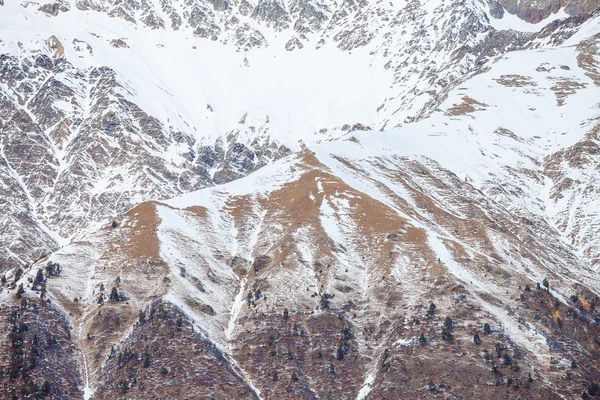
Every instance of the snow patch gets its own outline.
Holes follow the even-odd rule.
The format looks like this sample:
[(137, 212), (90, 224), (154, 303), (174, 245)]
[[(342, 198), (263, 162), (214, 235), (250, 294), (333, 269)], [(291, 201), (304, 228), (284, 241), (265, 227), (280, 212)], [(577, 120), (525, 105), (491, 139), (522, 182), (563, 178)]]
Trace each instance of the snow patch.
[(372, 385), (375, 379), (376, 372), (371, 372), (367, 377), (357, 396), (356, 400), (364, 400), (370, 393), (372, 389)]

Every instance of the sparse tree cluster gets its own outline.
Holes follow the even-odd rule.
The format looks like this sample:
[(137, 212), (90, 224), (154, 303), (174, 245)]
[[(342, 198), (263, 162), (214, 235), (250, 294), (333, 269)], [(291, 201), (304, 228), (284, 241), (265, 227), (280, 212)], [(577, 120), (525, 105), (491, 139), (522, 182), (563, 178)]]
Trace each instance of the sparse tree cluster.
[(452, 342), (454, 339), (454, 337), (450, 329), (449, 329), (444, 326), (442, 330), (442, 339), (443, 339), (448, 342)]
[(259, 287), (253, 292), (252, 290), (248, 291), (247, 297), (247, 301), (250, 306), (255, 307), (256, 305), (256, 301), (257, 301), (263, 297), (263, 295)]
[[(43, 350), (43, 343), (39, 338), (36, 329), (24, 321), (22, 310), (12, 310), (7, 322), (11, 323), (10, 338), (10, 347), (8, 357), (9, 362), (5, 373), (9, 380), (15, 382), (18, 378), (22, 383), (19, 398), (27, 398), (42, 399), (47, 397), (52, 394), (52, 387), (50, 383), (47, 379), (34, 380), (32, 372), (38, 367), (40, 357)], [(53, 345), (52, 336), (46, 345)]]
[(38, 269), (37, 273), (32, 284), (32, 290), (45, 292), (46, 286), (46, 278), (44, 277), (42, 269)]
[(110, 301), (117, 302), (119, 302), (124, 300), (124, 295), (116, 288), (118, 287), (112, 287), (109, 297)]
[(596, 384), (597, 383), (592, 383), (582, 394), (581, 398), (584, 400), (591, 400), (600, 398), (600, 385)]
[(328, 309), (330, 306), (330, 299), (332, 299), (336, 296), (333, 294), (323, 293), (321, 297), (320, 303), (322, 311), (323, 310)]
[(50, 277), (53, 276), (57, 276), (61, 274), (62, 270), (60, 264), (52, 262), (48, 262), (45, 268), (46, 272), (46, 275)]
[(351, 344), (350, 342), (355, 336), (351, 329), (348, 326), (342, 329), (340, 336), (340, 342), (337, 349), (336, 358), (340, 361), (344, 359), (344, 358), (351, 348)]
[(442, 330), (442, 339), (443, 339), (448, 342), (452, 342), (454, 339), (454, 337), (452, 333), (452, 330), (454, 326), (454, 322), (452, 320), (448, 315), (445, 319)]

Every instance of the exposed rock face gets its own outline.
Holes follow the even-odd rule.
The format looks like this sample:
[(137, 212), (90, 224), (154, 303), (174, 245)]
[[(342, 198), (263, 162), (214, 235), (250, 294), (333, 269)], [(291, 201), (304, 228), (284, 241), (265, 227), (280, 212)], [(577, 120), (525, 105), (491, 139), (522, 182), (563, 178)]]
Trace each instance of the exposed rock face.
[[(105, 67), (82, 70), (76, 68), (64, 58), (62, 44), (54, 37), (50, 39), (56, 59), (45, 55), (18, 57), (4, 54), (0, 60), (1, 82), (11, 88), (10, 92), (1, 92), (2, 112), (2, 130), (0, 159), (2, 164), (3, 194), (1, 201), (4, 209), (1, 265), (3, 271), (10, 265), (36, 260), (58, 247), (50, 230), (65, 238), (125, 211), (143, 198), (163, 198), (236, 179), (290, 152), (284, 146), (274, 143), (254, 143), (247, 146), (240, 143), (218, 141), (211, 146), (199, 145), (194, 136), (170, 129), (141, 109), (122, 94), (127, 91), (113, 69)], [(174, 147), (178, 148), (176, 159), (163, 157)], [(227, 152), (222, 148), (232, 146)]]
[[(7, 37), (0, 50), (1, 114), (0, 160), (3, 185), (0, 269), (32, 262), (144, 200), (165, 198), (237, 179), (300, 148), (298, 141), (305, 143), (342, 136), (350, 126), (384, 129), (429, 116), (452, 88), (494, 56), (511, 50), (561, 44), (588, 18), (554, 24), (536, 34), (496, 31), (489, 26), (483, 7), (457, 2), (424, 7), (413, 1), (402, 5), (366, 2), (316, 3), (301, 1), (233, 2), (137, 3), (77, 1), (75, 10), (62, 2), (40, 5), (41, 12), (64, 18), (101, 18), (105, 12), (125, 31), (135, 26), (149, 34), (155, 31), (175, 32), (192, 30), (194, 34), (248, 52), (242, 64), (253, 69), (252, 60), (261, 48), (281, 46), (280, 50), (331, 52), (329, 45), (347, 52), (368, 52), (369, 63), (390, 71), (390, 93), (380, 92), (372, 103), (368, 118), (357, 121), (350, 110), (344, 119), (287, 131), (281, 111), (244, 110), (233, 118), (240, 123), (222, 123), (228, 105), (193, 107), (187, 114), (170, 103), (181, 94), (178, 76), (164, 75), (151, 82), (117, 62), (121, 57), (137, 57), (141, 43), (136, 37), (116, 37), (98, 23), (93, 30), (85, 29), (76, 34), (58, 30), (65, 24), (51, 17), (49, 28), (42, 33), (48, 39), (39, 43), (39, 35), (24, 44), (18, 35)], [(497, 17), (502, 9), (493, 2), (489, 11)], [(148, 98), (166, 106), (168, 110), (154, 107)], [(587, 3), (574, 14), (594, 9)], [(112, 50), (113, 58), (105, 57), (108, 45)], [(279, 113), (273, 125), (271, 112)], [(513, 4), (502, 4), (511, 13)], [(152, 64), (142, 58), (142, 65)]]
[(556, 13), (562, 8), (568, 14), (574, 16), (595, 11), (600, 7), (600, 2), (597, 0), (579, 0), (575, 1), (565, 0), (548, 0), (534, 1), (504, 0), (492, 0), (490, 3), (490, 12), (493, 17), (501, 19), (504, 11), (517, 16), (521, 19), (531, 23), (538, 23)]

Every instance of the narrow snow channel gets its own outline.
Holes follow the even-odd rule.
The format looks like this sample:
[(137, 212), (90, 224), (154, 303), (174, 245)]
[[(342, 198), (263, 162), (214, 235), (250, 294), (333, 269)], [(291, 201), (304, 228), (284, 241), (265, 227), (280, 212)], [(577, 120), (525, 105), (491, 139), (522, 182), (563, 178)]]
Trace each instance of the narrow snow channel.
[[(243, 297), (247, 278), (245, 277), (240, 281), (240, 285), (239, 290), (236, 296), (233, 304), (231, 308), (231, 313), (226, 334), (226, 338), (228, 342), (230, 349), (230, 355), (231, 353), (231, 342), (232, 338), (235, 328), (236, 322), (244, 302)], [(236, 366), (246, 382), (255, 393), (259, 400), (262, 400), (261, 394), (259, 390), (254, 385), (250, 378), (233, 357), (231, 357), (231, 363)]]
[[(83, 348), (81, 348), (83, 362), (84, 372), (85, 385), (83, 389), (84, 394), (83, 396), (84, 400), (89, 400), (92, 396), (94, 394), (94, 390), (90, 386), (89, 368), (88, 367), (87, 357)], [(81, 343), (82, 330), (82, 326), (80, 324), (79, 331), (79, 338)]]

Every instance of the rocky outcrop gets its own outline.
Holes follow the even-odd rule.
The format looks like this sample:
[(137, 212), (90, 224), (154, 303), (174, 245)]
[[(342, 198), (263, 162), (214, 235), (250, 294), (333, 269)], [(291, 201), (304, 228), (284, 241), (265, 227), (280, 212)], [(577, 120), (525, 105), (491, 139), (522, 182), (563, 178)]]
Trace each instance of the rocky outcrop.
[[(49, 41), (54, 57), (43, 55), (22, 57), (4, 55), (0, 61), (2, 83), (12, 88), (11, 93), (1, 92), (2, 112), (2, 134), (0, 138), (0, 175), (4, 182), (2, 201), (3, 249), (0, 259), (2, 272), (12, 265), (29, 263), (56, 249), (59, 245), (50, 230), (65, 238), (126, 211), (143, 198), (166, 198), (243, 176), (290, 152), (278, 143), (254, 143), (247, 146), (236, 142), (234, 136), (227, 142), (219, 140), (210, 145), (200, 144), (192, 135), (170, 129), (122, 95), (126, 89), (114, 70), (104, 67), (85, 70), (77, 69), (63, 57), (64, 47), (54, 36)], [(173, 146), (178, 147), (177, 161), (161, 157)], [(70, 211), (64, 215), (66, 203)], [(227, 153), (222, 149), (231, 146)]]
[(595, 11), (600, 7), (600, 3), (596, 0), (579, 0), (575, 1), (563, 0), (547, 0), (531, 2), (514, 0), (492, 0), (490, 3), (490, 12), (494, 18), (502, 18), (503, 13), (500, 9), (499, 5), (507, 12), (517, 16), (521, 19), (530, 23), (538, 23), (555, 14), (562, 8), (569, 15), (574, 16)]
[[(425, 118), (433, 113), (450, 90), (471, 74), (479, 72), (490, 58), (515, 50), (560, 44), (569, 38), (589, 15), (556, 22), (535, 34), (491, 29), (485, 12), (477, 5), (458, 2), (436, 5), (432, 10), (413, 1), (402, 5), (366, 2), (310, 3), (295, 0), (257, 2), (195, 1), (182, 4), (166, 1), (155, 3), (90, 2), (81, 0), (73, 10), (61, 2), (40, 6), (43, 13), (93, 16), (104, 12), (132, 29), (179, 31), (187, 28), (195, 35), (246, 52), (281, 45), (281, 51), (368, 52), (369, 65), (391, 72), (390, 92), (374, 100), (369, 119), (339, 121), (314, 128), (314, 132), (273, 130), (268, 115), (244, 114), (239, 123), (224, 127), (218, 121), (223, 110), (197, 108), (203, 120), (183, 116), (177, 111), (162, 112), (147, 106), (147, 94), (135, 92), (144, 77), (132, 76), (118, 63), (108, 67), (100, 62), (106, 45), (126, 56), (139, 54), (135, 37), (112, 37), (110, 32), (85, 32), (78, 39), (47, 31), (42, 42), (6, 39), (0, 58), (0, 82), (8, 89), (0, 91), (1, 160), (0, 175), (5, 184), (0, 223), (3, 227), (0, 265), (28, 264), (146, 199), (164, 199), (208, 186), (238, 179), (302, 147), (294, 135), (316, 142), (345, 135), (350, 127), (380, 130)], [(490, 2), (491, 15), (499, 16), (503, 7), (509, 12), (518, 12), (516, 3)], [(161, 87), (161, 102), (170, 103), (168, 88)], [(592, 3), (583, 3), (580, 13), (594, 9)], [(243, 62), (246, 67), (251, 63), (246, 55)], [(160, 77), (169, 83), (174, 77)], [(519, 8), (530, 3), (519, 1)], [(160, 85), (155, 82), (140, 87)]]

